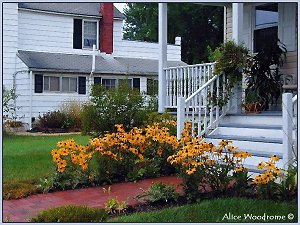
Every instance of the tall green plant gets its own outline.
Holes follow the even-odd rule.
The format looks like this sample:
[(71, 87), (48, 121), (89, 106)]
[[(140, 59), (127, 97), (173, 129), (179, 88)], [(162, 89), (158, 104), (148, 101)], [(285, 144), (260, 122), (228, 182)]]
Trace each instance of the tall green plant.
[(257, 92), (260, 97), (264, 100), (264, 108), (268, 109), (270, 105), (276, 103), (282, 93), (282, 84), (283, 86), (282, 73), (280, 72), (280, 68), (283, 64), (285, 60), (287, 51), (284, 45), (278, 40), (276, 47), (271, 43), (265, 43), (261, 51), (257, 52), (253, 57), (249, 58), (248, 63), (247, 70), (245, 71), (246, 75), (246, 81), (247, 87), (245, 91), (247, 96), (249, 92)]

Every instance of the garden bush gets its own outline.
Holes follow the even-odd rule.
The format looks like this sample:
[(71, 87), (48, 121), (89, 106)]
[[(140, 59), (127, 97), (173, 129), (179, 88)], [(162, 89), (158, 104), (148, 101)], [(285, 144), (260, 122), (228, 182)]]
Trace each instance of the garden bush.
[(139, 91), (132, 88), (125, 84), (121, 84), (114, 89), (106, 89), (100, 85), (93, 85), (91, 93), (91, 98), (90, 102), (86, 104), (83, 108), (81, 116), (82, 121), (83, 125), (83, 132), (86, 133), (94, 132), (101, 133), (108, 131), (112, 132), (116, 131), (115, 130), (114, 124), (123, 124), (125, 129), (128, 130), (136, 126), (141, 126), (146, 117), (146, 111), (145, 100), (143, 96)]
[(35, 129), (48, 132), (49, 131), (57, 131), (61, 132), (74, 131), (79, 131), (81, 128), (80, 111), (80, 107), (79, 103), (73, 102), (69, 102), (71, 103), (65, 103), (61, 106), (61, 110), (54, 111), (48, 112), (46, 113), (41, 116), (39, 115), (37, 123), (35, 126)]
[[(60, 189), (70, 188), (74, 188), (79, 185), (88, 184), (92, 184), (113, 183), (121, 181), (133, 181), (150, 177), (157, 177), (163, 175), (169, 175), (175, 173), (175, 168), (166, 161), (167, 157), (175, 152), (179, 145), (176, 136), (170, 135), (169, 130), (163, 123), (156, 123), (150, 127), (150, 125), (143, 129), (139, 128), (134, 128), (127, 132), (122, 125), (116, 125), (117, 132), (100, 136), (91, 140), (89, 146), (82, 146), (75, 143), (74, 140), (68, 140), (57, 143), (58, 148), (52, 150), (52, 158), (55, 164), (56, 169), (54, 178), (55, 182), (54, 186)], [(175, 125), (174, 121), (166, 121), (168, 125)]]
[(58, 110), (58, 111), (47, 112), (41, 116), (42, 115), (39, 115), (37, 124), (37, 128), (43, 131), (49, 131), (49, 129), (64, 129), (68, 128), (66, 123), (67, 119), (66, 115)]
[(159, 203), (176, 202), (179, 196), (180, 195), (176, 192), (176, 188), (174, 186), (170, 185), (160, 182), (154, 182), (151, 186), (149, 190), (143, 191), (143, 193), (138, 195), (137, 198), (137, 199), (142, 200), (146, 200), (146, 201), (151, 203), (152, 204)]
[(98, 209), (85, 206), (79, 206), (67, 205), (69, 206), (64, 206), (45, 210), (40, 213), (35, 217), (30, 219), (30, 222), (39, 223), (62, 222), (60, 223), (79, 222), (102, 222), (106, 220), (107, 218), (107, 214), (105, 210), (103, 209)]
[(73, 100), (72, 101), (66, 102), (60, 105), (59, 110), (60, 108), (60, 112), (61, 112), (66, 116), (66, 120), (64, 124), (67, 127), (72, 130), (76, 131), (80, 131), (81, 129), (81, 104), (79, 101)]

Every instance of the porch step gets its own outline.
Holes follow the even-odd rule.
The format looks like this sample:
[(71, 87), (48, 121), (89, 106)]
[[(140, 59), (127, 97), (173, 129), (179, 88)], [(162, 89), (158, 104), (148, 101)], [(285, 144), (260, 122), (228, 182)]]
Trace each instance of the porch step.
[(211, 139), (228, 140), (246, 141), (252, 142), (256, 142), (269, 143), (282, 144), (282, 138), (275, 138), (257, 137), (242, 136), (224, 135), (208, 135), (207, 138)]
[(258, 114), (251, 115), (247, 114), (231, 115), (227, 115), (223, 117), (221, 123), (224, 127), (226, 125), (238, 124), (248, 126), (266, 126), (268, 127), (273, 126), (277, 127), (277, 128), (281, 126), (282, 128), (282, 116), (277, 113), (270, 113), (268, 114), (262, 114), (256, 115)]
[(269, 137), (276, 138), (282, 138), (283, 136), (283, 131), (280, 129), (273, 129), (257, 128), (253, 126), (253, 128), (243, 127), (231, 127), (225, 126), (227, 127), (220, 126), (210, 135), (220, 135), (233, 136), (237, 135), (238, 137), (242, 137), (261, 138), (266, 138), (268, 139)]
[[(241, 140), (233, 139), (236, 137), (232, 136), (224, 136), (220, 137), (219, 135), (217, 136), (209, 136), (205, 138), (204, 137), (204, 141), (210, 143), (210, 142), (216, 145), (223, 139), (233, 140), (232, 146), (238, 147), (238, 149), (247, 151), (252, 153), (255, 152), (258, 156), (260, 152), (260, 154), (264, 154), (269, 156), (274, 154), (278, 155), (281, 154), (282, 156), (282, 145), (281, 143), (267, 142), (256, 142), (252, 140), (254, 139), (248, 138), (246, 141), (246, 138), (242, 138), (245, 140)], [(259, 155), (262, 156), (264, 155)]]
[(282, 126), (280, 125), (262, 125), (246, 124), (241, 124), (237, 123), (225, 124), (221, 123), (220, 125), (219, 123), (219, 127), (228, 127), (243, 128), (247, 128), (264, 129), (269, 129), (278, 130), (282, 130)]

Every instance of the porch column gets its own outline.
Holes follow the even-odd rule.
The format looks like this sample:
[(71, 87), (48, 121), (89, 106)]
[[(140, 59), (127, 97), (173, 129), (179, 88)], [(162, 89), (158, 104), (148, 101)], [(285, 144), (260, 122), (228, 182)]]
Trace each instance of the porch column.
[(236, 42), (234, 43), (240, 44), (242, 43), (242, 39), (243, 23), (243, 3), (232, 3), (232, 39)]
[(159, 55), (158, 76), (159, 85), (158, 86), (158, 95), (159, 99), (158, 104), (158, 112), (161, 113), (165, 112), (166, 96), (166, 77), (163, 69), (167, 67), (167, 3), (159, 3)]
[[(233, 41), (237, 44), (242, 44), (243, 40), (242, 41), (243, 29), (243, 3), (232, 3), (232, 37)], [(230, 113), (233, 113), (238, 114), (242, 112), (242, 80), (235, 85), (235, 86), (233, 90), (233, 94), (231, 100), (230, 107), (231, 105)]]

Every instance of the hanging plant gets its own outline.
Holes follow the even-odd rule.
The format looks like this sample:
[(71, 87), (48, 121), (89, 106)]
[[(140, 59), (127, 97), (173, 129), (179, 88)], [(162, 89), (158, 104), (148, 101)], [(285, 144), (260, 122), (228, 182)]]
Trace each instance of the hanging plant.
[(215, 104), (219, 105), (221, 107), (227, 104), (232, 94), (232, 90), (236, 83), (242, 80), (242, 75), (244, 70), (247, 65), (248, 60), (250, 56), (248, 48), (242, 45), (238, 45), (232, 41), (227, 41), (217, 48), (211, 53), (209, 57), (211, 61), (216, 61), (215, 69), (213, 74), (219, 74), (224, 73), (226, 77), (225, 84), (221, 83), (220, 87), (220, 91), (222, 91), (223, 85), (225, 85), (225, 95), (221, 98), (217, 98), (213, 96), (213, 100)]

